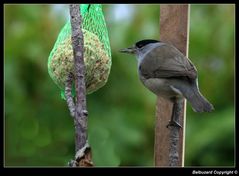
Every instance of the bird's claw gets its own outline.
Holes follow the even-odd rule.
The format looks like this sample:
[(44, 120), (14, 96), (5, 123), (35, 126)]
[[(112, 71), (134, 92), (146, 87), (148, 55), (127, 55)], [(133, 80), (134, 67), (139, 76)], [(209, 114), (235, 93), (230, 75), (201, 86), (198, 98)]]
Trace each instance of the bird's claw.
[(178, 122), (171, 120), (170, 120), (168, 125), (166, 127), (168, 128), (170, 126), (179, 127), (177, 128), (182, 128), (182, 127)]

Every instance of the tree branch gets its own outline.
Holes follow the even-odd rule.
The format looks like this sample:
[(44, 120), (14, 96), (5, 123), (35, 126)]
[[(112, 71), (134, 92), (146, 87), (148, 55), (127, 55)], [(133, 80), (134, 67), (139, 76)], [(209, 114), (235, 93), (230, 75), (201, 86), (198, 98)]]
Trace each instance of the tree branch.
[[(90, 152), (90, 148), (87, 141), (87, 121), (88, 113), (86, 107), (86, 97), (85, 76), (85, 72), (84, 55), (84, 42), (83, 33), (81, 29), (82, 27), (81, 19), (80, 6), (76, 4), (71, 4), (70, 9), (72, 36), (72, 45), (74, 58), (75, 74), (75, 80), (76, 100), (74, 112), (71, 108), (70, 111), (73, 116), (74, 114), (75, 136), (75, 149), (76, 153), (75, 158), (75, 162), (73, 162), (73, 166), (81, 165), (86, 166), (92, 165)], [(72, 108), (72, 99), (68, 96), (67, 101), (69, 107), (69, 104)], [(69, 93), (69, 89), (66, 87), (66, 93)], [(87, 160), (84, 162), (80, 161), (82, 160)], [(70, 80), (70, 74), (69, 77)]]

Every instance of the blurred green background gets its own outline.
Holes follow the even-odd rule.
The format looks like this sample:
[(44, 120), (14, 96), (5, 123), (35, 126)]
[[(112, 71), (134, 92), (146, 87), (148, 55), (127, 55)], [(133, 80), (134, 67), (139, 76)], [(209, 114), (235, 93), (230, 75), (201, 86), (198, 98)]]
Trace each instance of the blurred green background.
[[(74, 156), (74, 132), (73, 121), (69, 114), (65, 100), (60, 99), (60, 91), (48, 75), (47, 66), (47, 59), (61, 28), (69, 17), (68, 5), (4, 5), (4, 42), (5, 124), (5, 166), (66, 166), (67, 162)], [(144, 5), (124, 4), (112, 5), (104, 4), (103, 8), (110, 38), (112, 53), (112, 68), (107, 84), (96, 92), (87, 96), (87, 100), (89, 115), (89, 141), (93, 151), (93, 160), (96, 166), (154, 166), (154, 130), (156, 97), (142, 86), (138, 78), (136, 68), (136, 59), (132, 56), (127, 56), (119, 53), (118, 50), (131, 45), (136, 41), (147, 38), (159, 39), (159, 5), (142, 4)], [(234, 63), (235, 5), (191, 5), (190, 20), (190, 33), (189, 56), (198, 69), (200, 90), (215, 105), (215, 111), (211, 113), (198, 114), (192, 111), (191, 107), (187, 105), (187, 114), (185, 156), (185, 166), (234, 166), (235, 109), (234, 104)]]

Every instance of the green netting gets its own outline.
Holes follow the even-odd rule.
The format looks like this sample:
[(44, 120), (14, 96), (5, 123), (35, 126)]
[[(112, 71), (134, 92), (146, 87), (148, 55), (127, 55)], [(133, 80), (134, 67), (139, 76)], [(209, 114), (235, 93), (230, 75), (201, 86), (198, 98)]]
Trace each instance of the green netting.
[[(107, 28), (106, 26), (102, 9), (102, 5), (95, 4), (93, 5), (81, 4), (81, 13), (83, 22), (82, 25), (82, 29), (84, 37), (84, 58), (86, 69), (86, 88), (87, 94), (91, 93), (95, 91), (104, 85), (107, 81), (110, 72), (111, 64), (111, 52), (108, 34)], [(50, 54), (48, 60), (48, 71), (50, 76), (57, 85), (61, 89), (62, 97), (65, 98), (64, 92), (66, 79), (69, 73), (70, 72), (74, 73), (73, 51), (71, 41), (71, 27), (70, 20), (69, 20), (62, 29)], [(72, 93), (74, 97), (75, 92), (73, 88)]]

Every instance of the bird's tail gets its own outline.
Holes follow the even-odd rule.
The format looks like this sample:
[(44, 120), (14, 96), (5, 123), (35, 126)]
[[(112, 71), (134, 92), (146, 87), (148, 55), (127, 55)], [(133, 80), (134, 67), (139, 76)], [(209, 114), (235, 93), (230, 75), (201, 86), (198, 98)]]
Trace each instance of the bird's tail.
[(187, 99), (190, 103), (192, 106), (194, 111), (199, 112), (210, 112), (215, 109), (214, 108), (212, 104), (198, 91), (200, 90), (195, 90), (193, 94), (191, 95), (193, 96), (187, 97)]

